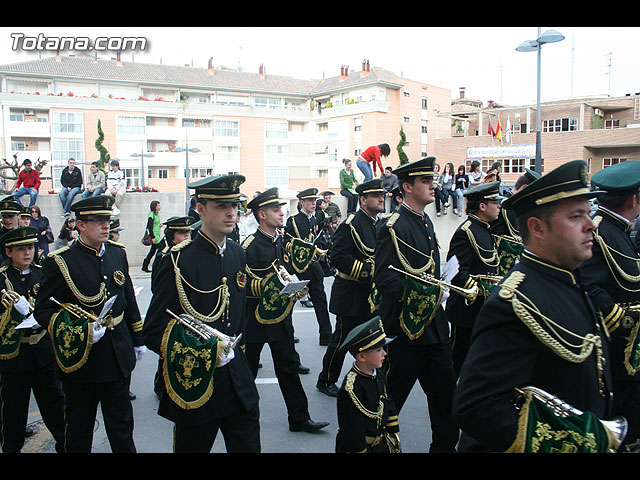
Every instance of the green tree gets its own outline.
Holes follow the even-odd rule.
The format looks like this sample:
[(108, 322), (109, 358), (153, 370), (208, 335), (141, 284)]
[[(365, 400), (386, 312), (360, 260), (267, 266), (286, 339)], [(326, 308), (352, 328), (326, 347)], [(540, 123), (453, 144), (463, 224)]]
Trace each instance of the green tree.
[(97, 125), (98, 137), (95, 142), (95, 146), (100, 155), (99, 159), (97, 161), (99, 165), (99, 168), (106, 171), (110, 160), (110, 155), (107, 150), (102, 144), (104, 139), (104, 135), (103, 131), (101, 127), (101, 122), (99, 119)]
[(403, 130), (403, 126), (401, 124), (400, 135), (400, 140), (396, 147), (397, 149), (398, 154), (400, 162), (400, 165), (403, 165), (409, 162), (409, 160), (406, 154), (403, 149), (403, 147), (406, 143), (406, 136)]

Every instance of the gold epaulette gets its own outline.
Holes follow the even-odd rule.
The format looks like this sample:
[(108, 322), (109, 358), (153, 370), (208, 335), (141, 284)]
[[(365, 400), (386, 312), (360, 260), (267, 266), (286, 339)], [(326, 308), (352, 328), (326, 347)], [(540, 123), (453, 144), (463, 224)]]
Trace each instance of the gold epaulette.
[(5, 265), (1, 267), (0, 268), (0, 273), (4, 272), (8, 269), (9, 265)]
[(68, 245), (63, 247), (62, 247), (59, 249), (52, 251), (47, 254), (47, 257), (52, 257), (60, 254), (68, 250), (71, 247)]
[(175, 252), (179, 251), (185, 247), (189, 244), (190, 244), (192, 240), (190, 239), (186, 239), (180, 243), (172, 247), (171, 246), (171, 251), (175, 251)]
[(465, 231), (468, 230), (469, 226), (471, 225), (471, 221), (470, 220), (466, 220), (461, 226), (460, 228)]
[(387, 221), (386, 225), (390, 227), (392, 227), (400, 216), (398, 212), (394, 212), (394, 213), (390, 215), (389, 219)]
[(171, 248), (171, 247), (172, 246), (168, 245), (161, 251), (162, 255), (166, 254)]
[(594, 224), (596, 229), (598, 228), (600, 223), (601, 223), (603, 217), (600, 215), (596, 215), (592, 220), (593, 224)]
[(356, 214), (350, 213), (345, 221), (346, 224), (350, 225), (355, 215)]
[(245, 251), (254, 239), (255, 238), (254, 234), (252, 234), (245, 238), (241, 245)]
[(108, 240), (108, 242), (109, 244), (123, 248), (123, 249), (126, 248), (125, 244), (113, 241), (114, 240)]

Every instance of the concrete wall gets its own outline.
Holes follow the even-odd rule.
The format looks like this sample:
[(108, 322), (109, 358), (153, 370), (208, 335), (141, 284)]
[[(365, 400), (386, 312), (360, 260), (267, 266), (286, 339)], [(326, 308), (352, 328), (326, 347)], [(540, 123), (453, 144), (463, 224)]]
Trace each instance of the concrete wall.
[[(149, 251), (149, 247), (142, 245), (141, 241), (144, 231), (151, 201), (159, 200), (161, 204), (160, 219), (164, 221), (173, 216), (184, 216), (184, 193), (155, 192), (153, 193), (129, 193), (125, 194), (120, 210), (119, 216), (121, 225), (124, 229), (121, 233), (120, 242), (125, 244), (129, 262), (131, 268), (139, 269), (145, 256)], [(458, 217), (453, 215), (451, 206), (447, 216), (436, 217), (435, 204), (430, 204), (426, 210), (433, 222), (440, 245), (442, 262), (444, 262), (449, 246), (450, 239), (458, 225), (464, 220), (466, 216)], [(42, 211), (43, 216), (48, 217), (55, 237), (58, 233), (63, 224), (61, 203), (57, 194), (45, 194), (39, 195), (36, 203)], [(332, 199), (339, 207), (343, 215), (343, 220), (346, 219), (347, 205), (346, 198), (335, 194)], [(289, 213), (296, 213), (297, 198), (289, 199)], [(23, 196), (21, 200), (23, 204), (28, 205), (29, 196)], [(80, 194), (74, 198), (74, 203), (82, 198)]]

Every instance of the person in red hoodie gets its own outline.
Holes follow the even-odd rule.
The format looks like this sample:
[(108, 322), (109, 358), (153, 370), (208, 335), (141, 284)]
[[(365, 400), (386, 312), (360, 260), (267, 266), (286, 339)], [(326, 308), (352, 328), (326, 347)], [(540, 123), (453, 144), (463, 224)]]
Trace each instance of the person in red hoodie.
[(356, 164), (365, 177), (362, 183), (365, 183), (377, 176), (376, 170), (378, 170), (380, 175), (384, 174), (381, 159), (382, 157), (387, 158), (390, 153), (390, 146), (385, 143), (378, 145), (369, 147), (361, 153), (356, 160)]
[(32, 168), (32, 161), (26, 158), (23, 163), (23, 169), (19, 173), (16, 185), (16, 190), (12, 195), (21, 206), (23, 206), (20, 201), (20, 197), (26, 194), (30, 194), (30, 200), (29, 207), (35, 205), (38, 193), (41, 183), (39, 172)]

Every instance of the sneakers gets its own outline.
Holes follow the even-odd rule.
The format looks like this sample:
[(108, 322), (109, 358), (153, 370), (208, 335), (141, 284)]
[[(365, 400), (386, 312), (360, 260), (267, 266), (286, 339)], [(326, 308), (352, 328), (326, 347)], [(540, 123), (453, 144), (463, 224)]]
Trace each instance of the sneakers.
[(120, 209), (119, 211), (118, 207), (114, 206), (112, 210), (112, 215), (115, 216), (119, 215), (120, 213)]

